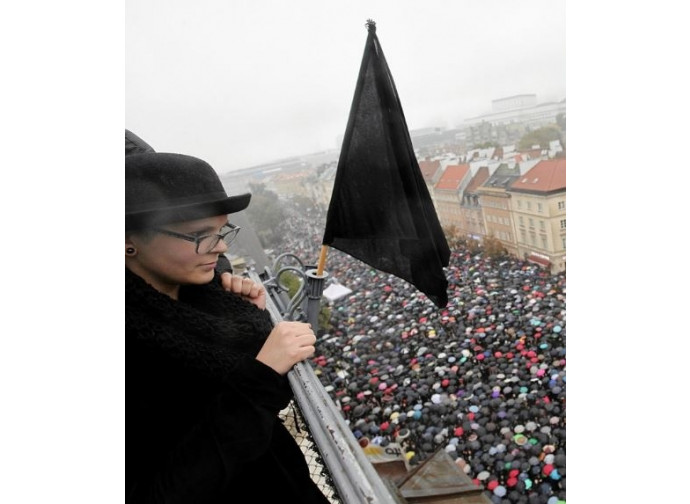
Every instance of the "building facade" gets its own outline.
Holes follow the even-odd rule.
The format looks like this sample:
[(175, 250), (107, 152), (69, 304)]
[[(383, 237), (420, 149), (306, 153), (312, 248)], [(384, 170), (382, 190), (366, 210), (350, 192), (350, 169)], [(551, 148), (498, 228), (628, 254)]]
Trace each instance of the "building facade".
[(434, 188), (442, 173), (441, 162), (439, 159), (431, 159), (428, 157), (417, 162), (426, 186), (435, 207), (436, 207)]
[(549, 268), (554, 272), (564, 271), (566, 267), (566, 160), (562, 159), (542, 160), (514, 182), (508, 190), (514, 218), (517, 243), (517, 256)]
[(485, 232), (485, 236), (498, 239), (509, 254), (518, 256), (518, 250), (515, 238), (515, 233), (511, 208), (510, 195), (507, 190), (513, 182), (520, 177), (520, 169), (518, 164), (511, 166), (505, 163), (497, 168), (484, 185), (480, 186), (477, 191), (483, 215)]
[(486, 165), (478, 168), (464, 192), (461, 199), (460, 212), (461, 216), (459, 232), (463, 235), (476, 239), (482, 239), (486, 234), (482, 210), (479, 200), (480, 196), (478, 190), (485, 183), (489, 177), (489, 169)]
[(460, 210), (461, 196), (464, 190), (468, 185), (471, 178), (471, 172), (468, 164), (461, 164), (457, 165), (448, 165), (434, 188), (434, 200), (439, 220), (442, 226), (448, 228), (453, 227), (457, 229), (461, 227), (461, 214)]

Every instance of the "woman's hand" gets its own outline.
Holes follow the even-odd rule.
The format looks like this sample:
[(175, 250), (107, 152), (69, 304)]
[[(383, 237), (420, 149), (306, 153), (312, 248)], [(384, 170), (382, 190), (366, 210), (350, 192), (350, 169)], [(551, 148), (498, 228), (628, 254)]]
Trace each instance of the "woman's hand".
[(281, 375), (285, 375), (295, 364), (312, 356), (315, 352), (316, 337), (310, 325), (300, 322), (282, 321), (275, 325), (257, 356), (256, 359), (272, 368)]
[(266, 306), (266, 290), (262, 285), (255, 282), (249, 278), (244, 277), (227, 272), (225, 272), (220, 275), (222, 285), (225, 290), (236, 294), (263, 310)]

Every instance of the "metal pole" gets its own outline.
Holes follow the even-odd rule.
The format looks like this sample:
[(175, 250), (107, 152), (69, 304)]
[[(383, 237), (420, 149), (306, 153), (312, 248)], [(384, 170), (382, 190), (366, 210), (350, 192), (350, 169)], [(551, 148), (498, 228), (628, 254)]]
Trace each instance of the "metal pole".
[(310, 269), (306, 271), (307, 281), (307, 320), (311, 325), (314, 332), (316, 333), (319, 327), (318, 318), (320, 310), (325, 281), (328, 275), (325, 271), (319, 276), (316, 269)]

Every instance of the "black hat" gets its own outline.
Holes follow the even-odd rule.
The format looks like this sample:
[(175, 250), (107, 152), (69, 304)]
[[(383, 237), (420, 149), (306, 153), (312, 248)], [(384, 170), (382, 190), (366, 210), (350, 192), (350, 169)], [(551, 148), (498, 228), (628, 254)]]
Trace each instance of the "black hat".
[(126, 188), (125, 230), (130, 231), (144, 229), (156, 226), (238, 212), (245, 209), (248, 205), (251, 197), (249, 193), (229, 197), (226, 192), (218, 176), (211, 166), (203, 160), (190, 156), (172, 153), (158, 153), (154, 152), (125, 156)]
[(155, 150), (146, 142), (138, 136), (129, 130), (125, 129), (125, 156), (136, 154), (150, 152), (155, 152)]

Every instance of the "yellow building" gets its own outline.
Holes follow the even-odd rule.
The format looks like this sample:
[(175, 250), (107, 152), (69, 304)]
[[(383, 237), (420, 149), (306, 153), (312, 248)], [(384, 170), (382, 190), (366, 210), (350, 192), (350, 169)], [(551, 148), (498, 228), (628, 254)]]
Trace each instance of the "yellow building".
[(518, 257), (523, 257), (529, 261), (549, 267), (553, 273), (566, 270), (566, 159), (542, 160), (512, 183), (508, 190), (514, 218)]
[(504, 163), (499, 166), (484, 184), (477, 189), (480, 205), (483, 213), (485, 236), (499, 239), (508, 253), (519, 257), (511, 211), (510, 195), (507, 191), (511, 184), (520, 177), (520, 170), (517, 164), (512, 168)]

